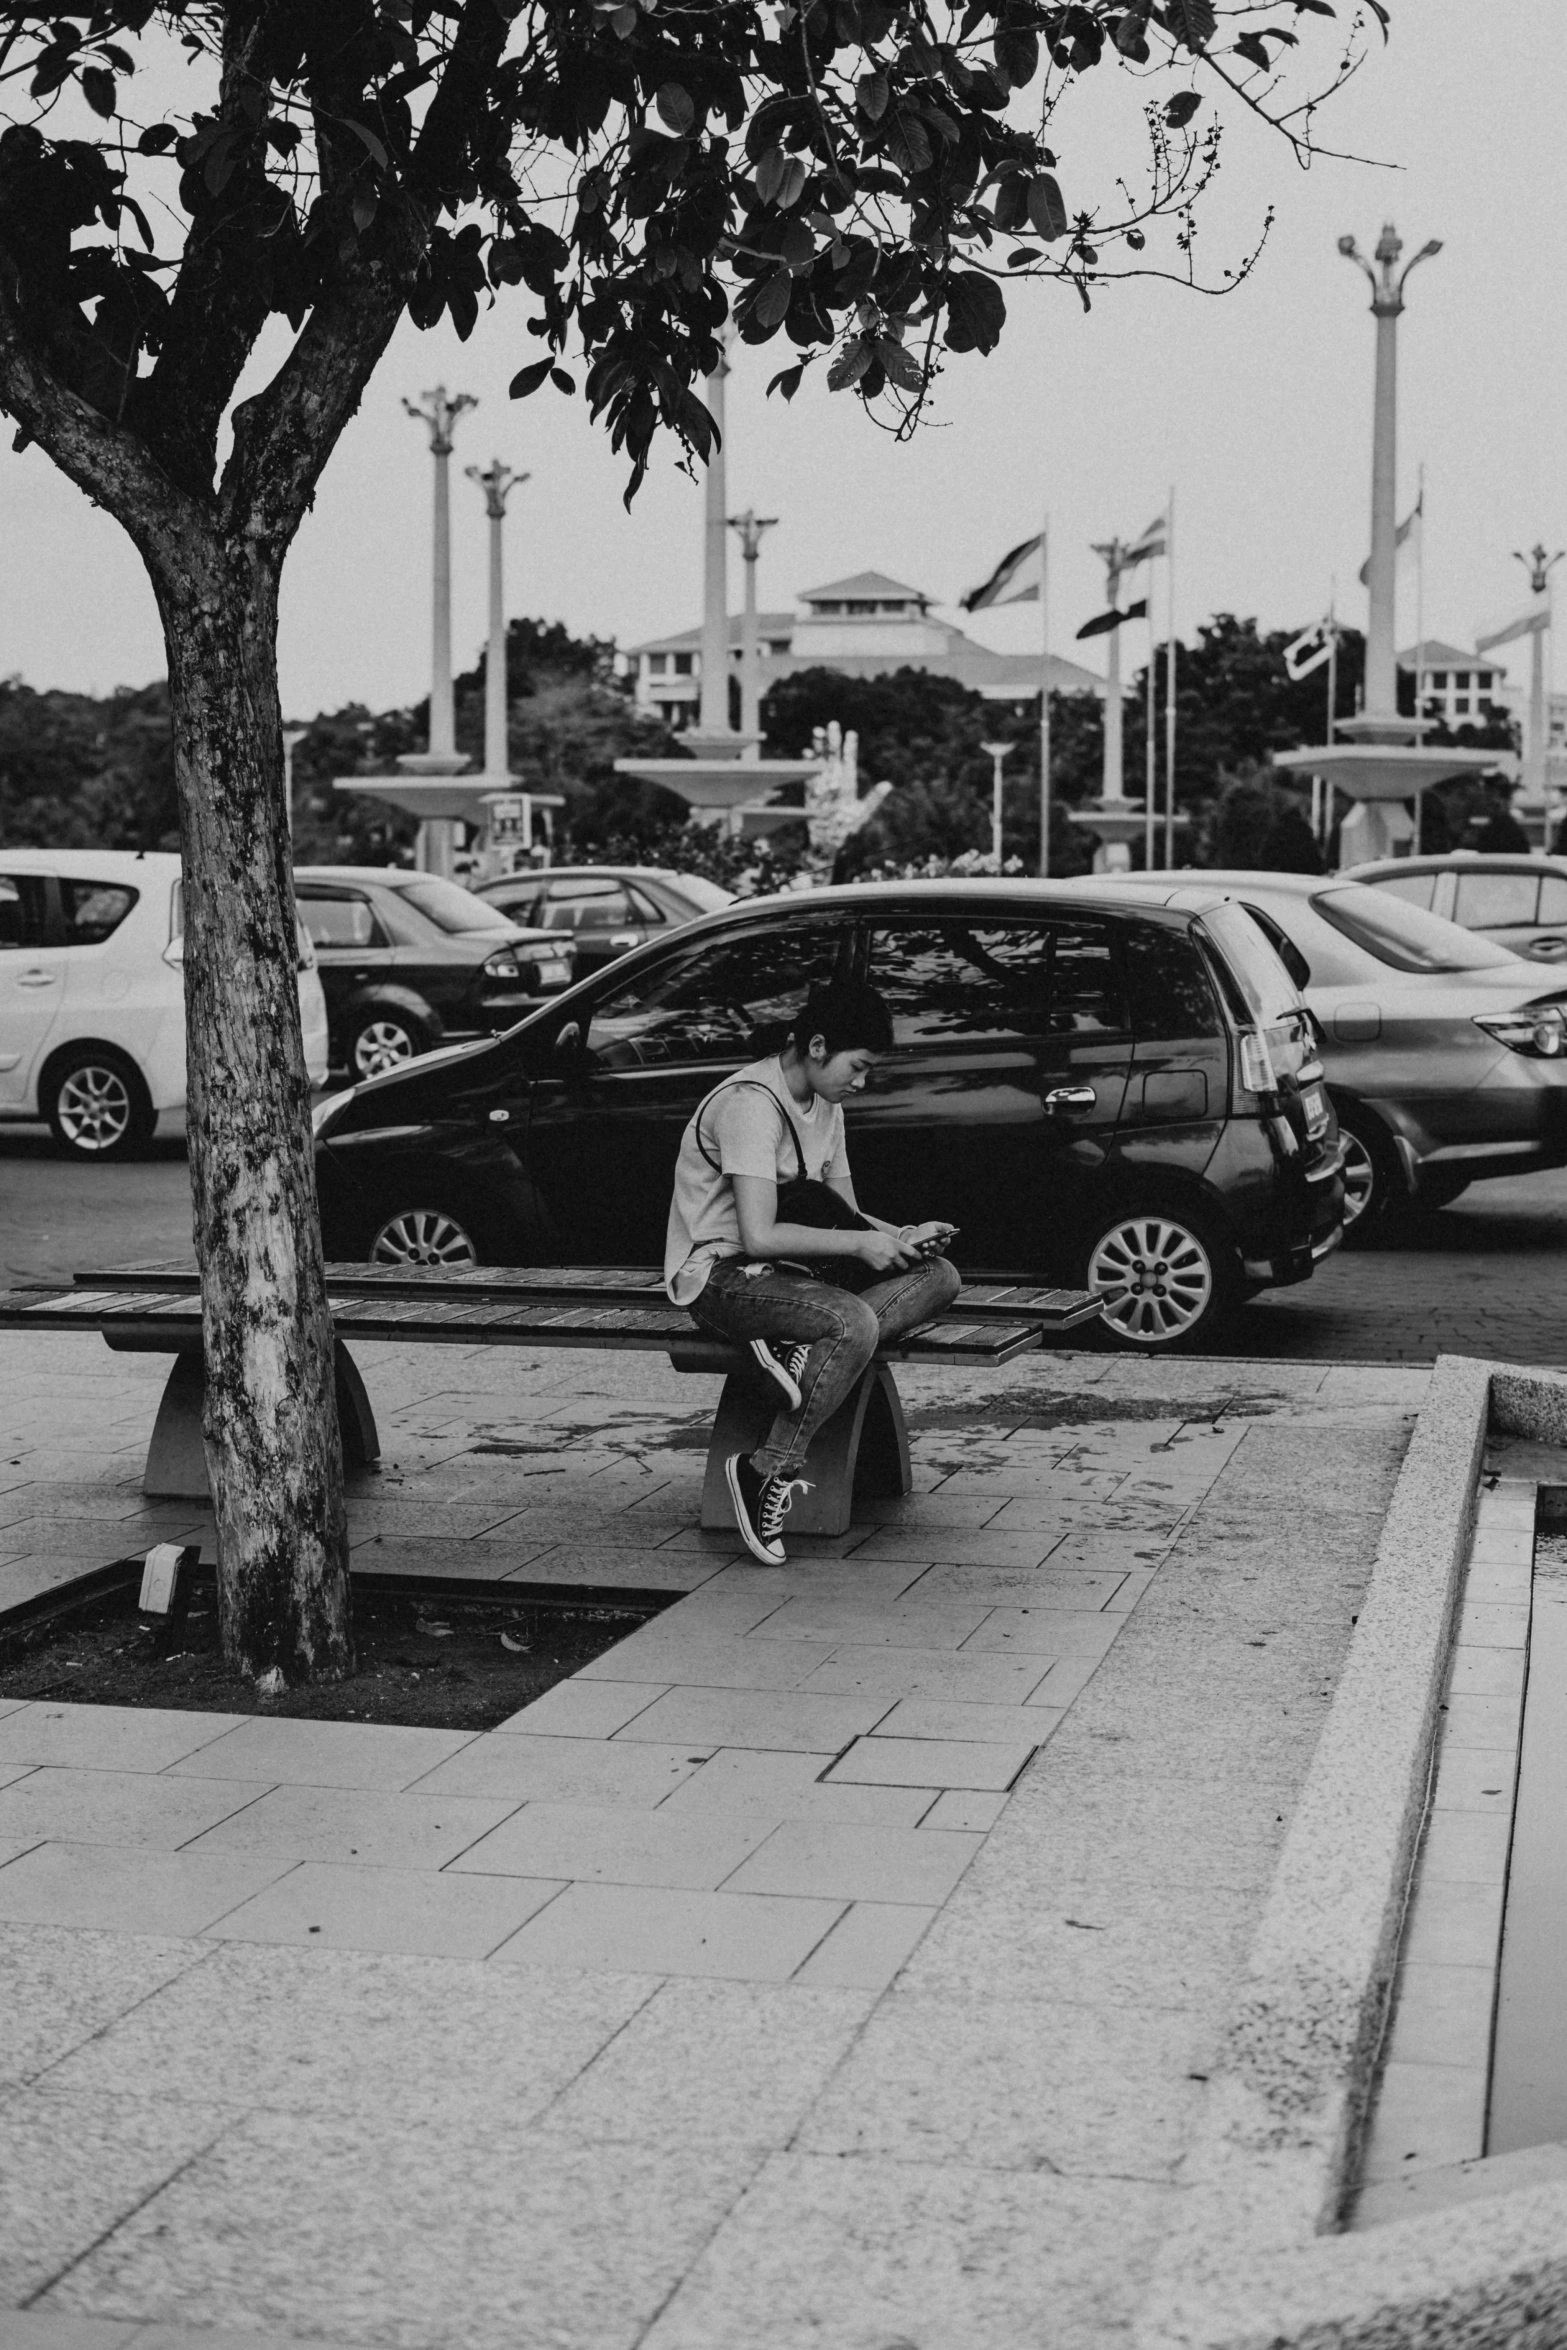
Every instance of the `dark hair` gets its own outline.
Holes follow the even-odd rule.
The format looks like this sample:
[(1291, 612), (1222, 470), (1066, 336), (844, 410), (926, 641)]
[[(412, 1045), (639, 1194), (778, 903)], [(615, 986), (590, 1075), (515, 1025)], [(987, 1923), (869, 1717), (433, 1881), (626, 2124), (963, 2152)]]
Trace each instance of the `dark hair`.
[(789, 1039), (801, 1053), (808, 1051), (812, 1039), (821, 1035), (829, 1056), (859, 1048), (880, 1053), (891, 1049), (893, 1038), (891, 1019), (884, 999), (870, 986), (847, 980), (835, 980), (812, 990), (790, 1027)]

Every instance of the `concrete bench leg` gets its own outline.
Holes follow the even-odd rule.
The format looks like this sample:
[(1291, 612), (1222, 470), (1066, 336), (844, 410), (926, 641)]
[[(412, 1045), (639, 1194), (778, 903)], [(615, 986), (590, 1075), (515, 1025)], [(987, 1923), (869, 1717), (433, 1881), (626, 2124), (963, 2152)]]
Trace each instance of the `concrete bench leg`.
[[(202, 1432), (205, 1383), (203, 1354), (198, 1347), (178, 1353), (163, 1393), (146, 1459), (142, 1489), (148, 1497), (204, 1501), (211, 1499)], [(379, 1460), (379, 1437), (370, 1401), (357, 1365), (342, 1342), (335, 1343), (336, 1394), (346, 1474), (351, 1476)]]
[[(813, 1489), (794, 1498), (784, 1535), (837, 1535), (850, 1530), (855, 1500), (908, 1494), (912, 1485), (907, 1430), (900, 1398), (889, 1367), (874, 1363), (812, 1442), (803, 1473)], [(776, 1415), (776, 1403), (751, 1374), (733, 1373), (724, 1382), (707, 1458), (701, 1521), (704, 1530), (733, 1530), (735, 1519), (725, 1475), (725, 1462), (735, 1451), (751, 1452), (764, 1440)]]

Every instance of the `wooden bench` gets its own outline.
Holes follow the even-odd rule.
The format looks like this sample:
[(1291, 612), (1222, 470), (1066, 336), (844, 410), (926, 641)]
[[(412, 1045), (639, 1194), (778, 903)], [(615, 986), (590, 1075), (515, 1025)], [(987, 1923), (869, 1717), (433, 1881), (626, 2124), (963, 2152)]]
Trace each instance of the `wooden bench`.
[[(747, 1351), (704, 1336), (664, 1295), (658, 1275), (642, 1268), (401, 1268), (332, 1264), (326, 1274), (336, 1337), (337, 1396), (347, 1473), (365, 1472), (379, 1459), (379, 1438), (370, 1398), (349, 1346), (365, 1343), (491, 1345), (663, 1352), (678, 1371), (724, 1375), (703, 1482), (702, 1526), (716, 1531), (734, 1527), (723, 1462), (735, 1451), (755, 1449), (776, 1413), (776, 1394)], [(994, 1368), (1040, 1346), (1045, 1336), (1098, 1319), (1103, 1301), (1089, 1292), (984, 1281), (966, 1289), (951, 1311), (885, 1347), (812, 1446), (806, 1469), (812, 1488), (791, 1511), (791, 1531), (825, 1534), (847, 1531), (856, 1498), (904, 1494), (912, 1488), (906, 1424), (891, 1365), (902, 1360)], [(142, 1487), (149, 1497), (206, 1500), (209, 1490), (201, 1431), (204, 1373), (199, 1290), (189, 1267), (147, 1263), (79, 1274), (72, 1289), (0, 1293), (0, 1330), (98, 1331), (115, 1351), (174, 1354), (149, 1446)]]

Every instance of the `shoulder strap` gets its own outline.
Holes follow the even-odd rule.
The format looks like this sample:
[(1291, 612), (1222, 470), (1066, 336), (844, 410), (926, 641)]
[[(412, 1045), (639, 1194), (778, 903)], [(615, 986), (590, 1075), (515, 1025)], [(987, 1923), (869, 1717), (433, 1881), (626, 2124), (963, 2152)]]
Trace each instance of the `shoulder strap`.
[(704, 1113), (721, 1092), (745, 1089), (762, 1092), (778, 1112), (786, 1128), (794, 1148), (797, 1180), (805, 1180), (807, 1172), (797, 1128), (774, 1089), (758, 1080), (731, 1079), (719, 1084), (699, 1105), (692, 1122), (693, 1133), (699, 1153), (715, 1172), (721, 1172), (721, 1163), (709, 1150), (702, 1136), (701, 1121)]

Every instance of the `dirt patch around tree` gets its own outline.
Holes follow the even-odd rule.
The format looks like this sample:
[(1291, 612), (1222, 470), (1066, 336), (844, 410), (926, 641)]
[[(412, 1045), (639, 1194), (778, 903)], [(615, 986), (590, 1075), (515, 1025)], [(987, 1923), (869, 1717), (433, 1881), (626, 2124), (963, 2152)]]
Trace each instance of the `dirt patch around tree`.
[(346, 1681), (295, 1689), (268, 1698), (226, 1668), (219, 1649), (215, 1584), (210, 1575), (198, 1578), (185, 1625), (177, 1632), (138, 1614), (139, 1568), (82, 1598), (0, 1628), (0, 1699), (187, 1709), (318, 1720), (370, 1722), (481, 1731), (493, 1728), (629, 1635), (669, 1603), (663, 1594), (606, 1603), (455, 1593), (450, 1583), (355, 1579), (353, 1603), (357, 1669)]

